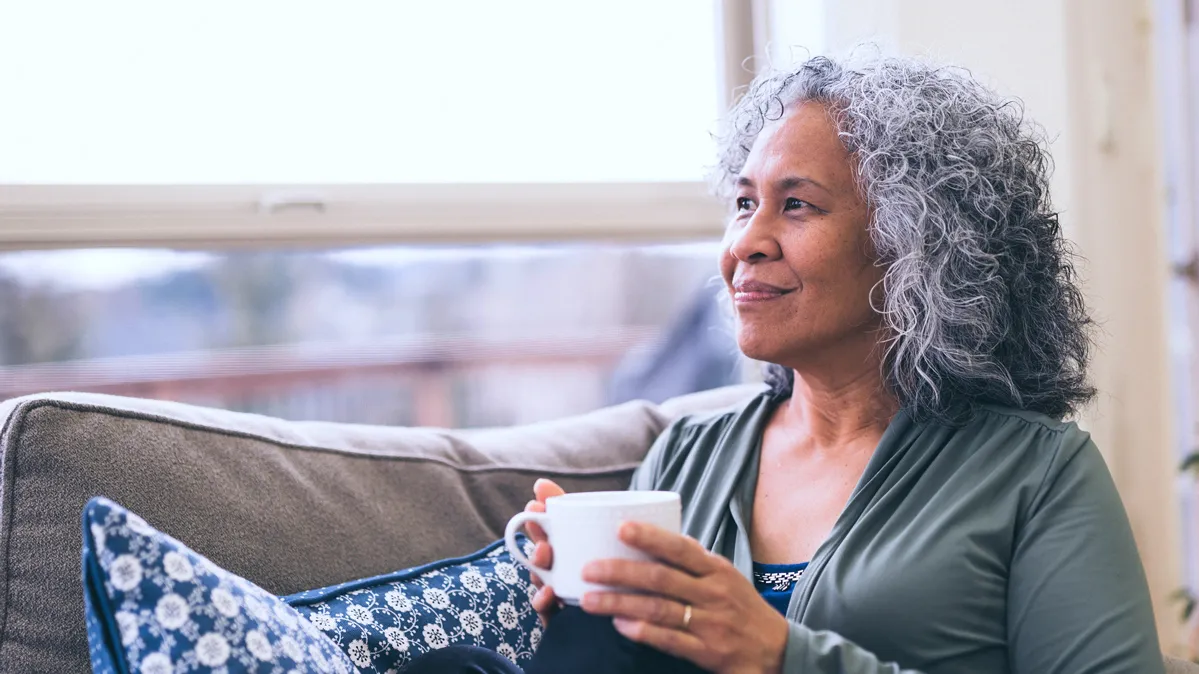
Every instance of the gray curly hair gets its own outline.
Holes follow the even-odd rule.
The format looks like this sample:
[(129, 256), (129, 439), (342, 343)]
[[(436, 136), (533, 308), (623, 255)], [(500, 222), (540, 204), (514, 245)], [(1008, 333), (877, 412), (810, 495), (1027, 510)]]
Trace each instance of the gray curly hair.
[[(720, 154), (714, 177), (718, 194), (728, 198), (759, 131), (800, 102), (813, 101), (825, 105), (832, 115), (842, 142), (854, 158), (859, 187), (871, 210), (870, 233), (880, 265), (885, 267), (880, 313), (885, 327), (884, 380), (903, 408), (916, 418), (958, 423), (972, 415), (979, 405), (991, 403), (1063, 417), (1095, 396), (1086, 376), (1092, 322), (1076, 280), (1073, 258), (1049, 199), (1051, 161), (1042, 129), (1025, 120), (1020, 102), (999, 97), (962, 69), (936, 66), (917, 59), (875, 56), (858, 62), (816, 57), (791, 70), (766, 73), (756, 78), (732, 111), (726, 130), (719, 136)], [(767, 366), (767, 380), (777, 397), (788, 397), (793, 389), (793, 371), (778, 365)]]

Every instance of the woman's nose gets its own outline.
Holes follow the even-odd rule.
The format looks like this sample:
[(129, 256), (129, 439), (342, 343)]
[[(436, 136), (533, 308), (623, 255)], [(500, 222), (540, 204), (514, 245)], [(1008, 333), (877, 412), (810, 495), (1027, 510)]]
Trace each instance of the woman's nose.
[(731, 254), (738, 260), (744, 262), (753, 262), (777, 259), (782, 256), (781, 247), (777, 239), (771, 219), (759, 209), (745, 223), (739, 230), (733, 232), (729, 249)]

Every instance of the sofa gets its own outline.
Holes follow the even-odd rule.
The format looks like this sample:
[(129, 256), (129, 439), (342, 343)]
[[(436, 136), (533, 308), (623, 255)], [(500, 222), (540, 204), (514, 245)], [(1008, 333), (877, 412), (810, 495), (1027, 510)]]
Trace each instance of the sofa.
[[(526, 505), (535, 477), (552, 477), (569, 491), (623, 489), (654, 438), (678, 415), (722, 408), (753, 396), (758, 387), (745, 385), (696, 394), (659, 404), (632, 402), (567, 419), (515, 428), (453, 431), (288, 421), (159, 401), (74, 393), (34, 395), (0, 404), (0, 674), (79, 674), (90, 672), (80, 577), (80, 512), (90, 497), (101, 494), (121, 503), (219, 565), (281, 596), (471, 552), (500, 537), (507, 519)], [(1170, 672), (1199, 672), (1199, 668), (1174, 660)]]

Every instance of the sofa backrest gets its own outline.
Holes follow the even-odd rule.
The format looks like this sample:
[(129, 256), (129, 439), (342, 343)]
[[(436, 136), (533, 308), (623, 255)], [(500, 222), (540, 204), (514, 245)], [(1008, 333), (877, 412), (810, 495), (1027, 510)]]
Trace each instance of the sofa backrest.
[(499, 537), (508, 518), (525, 506), (535, 477), (550, 476), (570, 491), (624, 489), (646, 450), (674, 414), (717, 408), (752, 395), (753, 389), (735, 388), (680, 399), (662, 407), (638, 401), (564, 420), (516, 428), (469, 431), (376, 427), (288, 421), (164, 402), (84, 394), (47, 394), (0, 402), (0, 658), (0, 673), (89, 672), (80, 578), (80, 513), (90, 496), (107, 495), (228, 570), (283, 595), (470, 552)]

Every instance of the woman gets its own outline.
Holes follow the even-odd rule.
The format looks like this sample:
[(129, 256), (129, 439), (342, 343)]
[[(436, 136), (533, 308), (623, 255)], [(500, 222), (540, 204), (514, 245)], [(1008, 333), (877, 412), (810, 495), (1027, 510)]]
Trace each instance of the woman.
[[(719, 267), (735, 309), (738, 343), (746, 356), (769, 363), (768, 391), (733, 410), (681, 419), (663, 433), (634, 477), (632, 488), (678, 491), (684, 503), (684, 537), (630, 523), (621, 530), (626, 542), (650, 553), (658, 562), (601, 561), (586, 569), (588, 580), (643, 592), (585, 596), (580, 615), (557, 610), (551, 587), (542, 588), (534, 602), (549, 626), (533, 669), (553, 672), (564, 651), (588, 654), (589, 671), (606, 671), (604, 651), (622, 643), (645, 645), (638, 657), (671, 657), (672, 666), (712, 672), (863, 673), (908, 671), (1036, 674), (1163, 672), (1148, 591), (1126, 515), (1104, 463), (1088, 435), (1061, 419), (1094, 396), (1085, 376), (1090, 324), (1048, 193), (1049, 158), (1040, 134), (1024, 122), (1019, 105), (999, 98), (963, 72), (893, 57), (854, 65), (815, 57), (793, 71), (761, 76), (735, 107), (718, 168), (719, 187), (732, 209)], [(612, 624), (619, 637), (555, 627), (569, 615), (569, 624)], [(532, 510), (561, 489), (541, 480)], [(538, 531), (537, 563), (549, 565), (553, 554)], [(475, 671), (508, 671), (476, 659)]]

